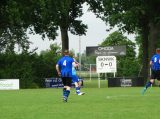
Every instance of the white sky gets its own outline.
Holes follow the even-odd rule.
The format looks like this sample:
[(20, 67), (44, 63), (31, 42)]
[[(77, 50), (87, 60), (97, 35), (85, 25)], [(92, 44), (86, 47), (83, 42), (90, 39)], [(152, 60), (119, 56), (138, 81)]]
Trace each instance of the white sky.
[[(92, 12), (88, 12), (87, 9), (87, 7), (85, 7), (84, 14), (80, 19), (82, 19), (83, 23), (88, 25), (88, 29), (86, 35), (87, 36), (81, 36), (81, 37), (73, 35), (69, 32), (69, 50), (74, 49), (75, 53), (78, 53), (80, 50), (82, 54), (86, 49), (86, 46), (96, 46), (104, 41), (105, 38), (111, 33), (115, 31), (116, 30), (113, 30), (109, 32), (105, 31), (110, 27), (106, 26), (106, 25), (101, 19), (97, 18), (96, 17)], [(33, 48), (38, 47), (37, 53), (41, 53), (39, 52), (43, 50), (49, 49), (50, 45), (51, 44), (56, 43), (61, 44), (61, 35), (58, 31), (58, 35), (54, 41), (49, 41), (47, 38), (43, 41), (39, 35), (29, 35), (30, 39), (28, 39), (34, 43), (30, 46), (31, 49), (35, 49)], [(132, 40), (134, 40), (134, 35), (127, 35), (128, 38)], [(81, 47), (79, 47), (79, 39), (81, 42)]]

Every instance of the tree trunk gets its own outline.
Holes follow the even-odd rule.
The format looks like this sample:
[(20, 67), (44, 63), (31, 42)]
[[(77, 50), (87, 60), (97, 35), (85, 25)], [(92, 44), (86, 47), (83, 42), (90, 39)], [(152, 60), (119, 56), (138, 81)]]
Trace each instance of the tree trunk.
[(68, 28), (64, 28), (60, 27), (61, 33), (62, 49), (62, 54), (64, 50), (69, 50), (69, 43), (68, 32)]
[(148, 27), (144, 27), (142, 31), (142, 48), (143, 52), (142, 61), (143, 66), (142, 67), (142, 75), (146, 81), (148, 79), (149, 73), (148, 75), (149, 69), (149, 64), (148, 66), (149, 62), (149, 58), (147, 57), (149, 57), (148, 50), (148, 36), (149, 32)]
[(150, 52), (149, 53), (150, 59), (155, 53), (158, 41), (158, 37), (159, 29), (158, 27), (160, 26), (153, 24), (155, 23), (150, 23), (150, 40), (149, 45), (150, 43), (149, 47), (150, 51), (149, 49)]

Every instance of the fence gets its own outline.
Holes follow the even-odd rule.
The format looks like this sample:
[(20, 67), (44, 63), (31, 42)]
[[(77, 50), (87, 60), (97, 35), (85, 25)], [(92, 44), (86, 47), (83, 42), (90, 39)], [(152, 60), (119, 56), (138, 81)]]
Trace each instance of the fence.
[[(125, 76), (125, 75), (121, 77), (117, 77), (117, 75), (113, 76), (115, 75), (112, 73), (101, 73), (98, 77), (98, 73), (96, 71), (96, 64), (86, 64), (82, 66), (81, 67), (82, 71), (77, 71), (77, 73), (80, 77), (84, 79), (84, 83), (85, 87), (99, 87), (99, 85), (101, 85), (100, 87), (114, 87), (114, 86), (118, 87), (122, 86), (120, 87), (133, 86), (144, 86), (144, 79), (141, 77), (139, 77), (139, 73), (136, 74), (138, 75), (132, 76)], [(120, 69), (116, 71), (119, 72), (119, 70), (123, 70), (121, 71), (125, 72), (123, 68)], [(100, 83), (98, 80), (100, 77)], [(102, 84), (104, 83), (105, 85)], [(138, 70), (137, 72), (139, 72)], [(122, 79), (124, 80), (121, 80)]]
[(108, 87), (131, 87), (144, 86), (144, 78), (142, 77), (117, 77), (115, 78), (108, 78)]

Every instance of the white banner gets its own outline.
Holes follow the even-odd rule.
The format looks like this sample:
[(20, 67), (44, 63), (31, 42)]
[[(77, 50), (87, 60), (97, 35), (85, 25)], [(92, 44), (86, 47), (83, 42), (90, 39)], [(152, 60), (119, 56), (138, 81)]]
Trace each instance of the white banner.
[(19, 88), (19, 79), (0, 79), (0, 90), (18, 90)]

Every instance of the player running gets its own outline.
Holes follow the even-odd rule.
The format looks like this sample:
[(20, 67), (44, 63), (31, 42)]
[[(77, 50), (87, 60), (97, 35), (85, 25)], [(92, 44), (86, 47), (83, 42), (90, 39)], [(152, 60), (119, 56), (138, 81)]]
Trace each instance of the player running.
[(66, 102), (67, 102), (68, 97), (69, 97), (71, 85), (72, 83), (72, 66), (75, 66), (76, 65), (73, 58), (69, 56), (69, 51), (67, 50), (64, 51), (64, 56), (58, 60), (57, 65), (56, 63), (56, 68), (58, 75), (62, 78), (63, 86), (64, 84), (63, 93), (63, 101)]
[(150, 61), (151, 71), (151, 77), (150, 81), (147, 82), (142, 92), (143, 95), (149, 87), (153, 84), (155, 79), (157, 79), (159, 84), (160, 84), (160, 48), (157, 48), (156, 50), (156, 54), (154, 55), (153, 56)]
[[(80, 89), (81, 85), (79, 84), (81, 84), (80, 81), (79, 77), (76, 75), (76, 71), (75, 66), (72, 66), (72, 81), (75, 85), (76, 93), (78, 95), (84, 95), (85, 93), (80, 91)], [(74, 58), (75, 64), (76, 62), (76, 66), (80, 65), (79, 64), (79, 63), (75, 61), (75, 60)]]

